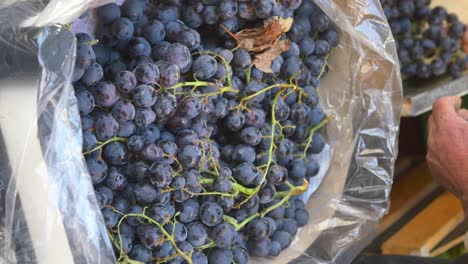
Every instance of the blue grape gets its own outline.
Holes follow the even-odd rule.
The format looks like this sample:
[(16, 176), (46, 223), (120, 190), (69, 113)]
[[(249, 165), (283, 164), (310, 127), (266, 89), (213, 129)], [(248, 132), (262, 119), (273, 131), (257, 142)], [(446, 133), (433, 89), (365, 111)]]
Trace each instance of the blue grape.
[(155, 44), (160, 42), (164, 40), (166, 34), (164, 26), (161, 22), (157, 20), (153, 20), (150, 24), (146, 25), (143, 30), (143, 36), (147, 39), (150, 44)]
[(234, 226), (226, 222), (217, 225), (212, 229), (209, 235), (209, 236), (214, 242), (216, 246), (222, 248), (226, 248), (234, 244), (236, 240), (237, 236), (237, 234)]
[(116, 75), (114, 80), (114, 84), (121, 93), (126, 94), (131, 94), (135, 88), (137, 83), (136, 77), (135, 76), (132, 72), (128, 71), (121, 71)]
[(205, 24), (209, 25), (213, 25), (217, 23), (219, 19), (216, 6), (205, 6), (205, 7), (202, 12), (202, 17), (204, 20)]
[(221, 248), (212, 248), (214, 249), (210, 250), (208, 257), (208, 261), (209, 263), (226, 264), (231, 264), (233, 256), (231, 251), (229, 249)]
[(183, 9), (182, 12), (182, 20), (185, 24), (187, 26), (191, 28), (195, 29), (199, 27), (203, 24), (203, 20), (200, 14), (196, 11), (194, 7), (190, 6), (189, 6)]
[(202, 80), (207, 80), (215, 75), (217, 70), (217, 63), (215, 59), (212, 56), (208, 55), (203, 55), (194, 60), (194, 61), (192, 65), (192, 70), (195, 78)]
[(140, 83), (145, 84), (155, 84), (158, 82), (160, 75), (159, 70), (156, 64), (148, 62), (144, 62), (139, 64), (138, 64), (134, 70), (134, 72), (135, 76)]
[(271, 247), (271, 240), (268, 238), (264, 238), (264, 239), (257, 241), (249, 241), (248, 244), (248, 248), (251, 255), (262, 257), (266, 257), (270, 253)]
[(169, 62), (174, 63), (180, 70), (183, 74), (186, 71), (182, 70), (187, 67), (191, 64), (192, 60), (192, 58), (189, 49), (185, 46), (181, 44), (177, 43), (174, 43), (169, 46), (164, 59)]
[(149, 224), (144, 224), (146, 225), (142, 225), (137, 228), (137, 233), (140, 241), (147, 249), (154, 250), (164, 242), (164, 236), (157, 226)]
[(104, 72), (103, 74), (103, 70), (100, 64), (96, 63), (94, 63), (87, 69), (86, 69), (83, 75), (80, 80), (85, 84), (85, 85), (90, 86), (96, 83), (103, 78)]
[(92, 112), (94, 108), (95, 104), (95, 103), (94, 99), (92, 95), (89, 91), (82, 89), (81, 90), (77, 90), (75, 93), (78, 103), (78, 108), (81, 116), (82, 115), (86, 115)]
[(79, 44), (77, 45), (76, 56), (76, 67), (77, 67), (84, 70), (88, 69), (95, 61), (96, 60), (96, 56), (92, 47), (86, 44)]
[(113, 22), (111, 28), (111, 30), (113, 37), (119, 40), (125, 40), (129, 39), (133, 36), (134, 32), (134, 27), (133, 22), (126, 18), (119, 18)]
[(139, 37), (135, 37), (129, 41), (127, 49), (128, 53), (128, 55), (132, 58), (136, 58), (139, 56), (149, 56), (151, 53), (151, 46), (146, 39)]

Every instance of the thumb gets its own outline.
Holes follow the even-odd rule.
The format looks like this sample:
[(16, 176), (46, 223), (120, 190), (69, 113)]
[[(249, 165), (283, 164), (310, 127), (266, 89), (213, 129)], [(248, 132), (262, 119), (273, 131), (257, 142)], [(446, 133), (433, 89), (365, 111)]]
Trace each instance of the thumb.
[(463, 119), (467, 121), (468, 121), (468, 110), (466, 109), (460, 109), (457, 111), (457, 115)]
[(456, 113), (460, 108), (462, 103), (461, 98), (460, 98), (456, 96), (448, 96), (438, 99), (433, 105), (433, 114), (435, 119), (441, 118), (440, 117), (448, 114), (451, 115), (456, 114)]

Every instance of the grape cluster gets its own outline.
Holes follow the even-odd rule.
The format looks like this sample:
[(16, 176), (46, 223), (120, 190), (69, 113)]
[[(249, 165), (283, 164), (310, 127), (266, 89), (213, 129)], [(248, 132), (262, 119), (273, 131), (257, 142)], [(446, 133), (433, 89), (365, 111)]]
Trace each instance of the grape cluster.
[[(324, 150), (325, 139), (318, 131), (329, 119), (321, 108), (316, 90), (320, 78), (328, 72), (327, 59), (333, 48), (338, 45), (338, 34), (329, 18), (312, 1), (288, 0), (279, 1), (271, 0), (237, 1), (233, 0), (167, 0), (157, 3), (141, 0), (128, 0), (121, 5), (109, 4), (96, 9), (98, 25), (94, 39), (84, 32), (76, 34), (78, 43), (74, 76), (74, 87), (82, 122), (83, 152), (99, 205), (119, 262), (170, 263), (247, 263), (248, 254), (256, 256), (277, 256), (290, 245), (299, 228), (307, 224), (309, 216), (304, 203), (298, 196), (307, 190), (309, 179), (318, 173), (320, 165), (313, 155)], [(272, 73), (265, 73), (252, 66), (253, 54), (239, 47), (232, 35), (243, 29), (261, 26), (264, 20), (274, 16), (293, 19), (293, 27), (280, 38), (291, 40), (289, 50), (276, 57), (271, 64)]]
[(382, 6), (396, 40), (399, 59), (401, 67), (401, 71), (405, 78), (409, 78), (428, 79), (448, 74), (453, 77), (460, 77), (468, 66), (468, 60), (463, 51), (463, 38), (465, 34), (466, 28), (465, 24), (454, 14), (449, 14), (445, 8), (441, 7), (429, 7), (431, 0), (381, 0)]

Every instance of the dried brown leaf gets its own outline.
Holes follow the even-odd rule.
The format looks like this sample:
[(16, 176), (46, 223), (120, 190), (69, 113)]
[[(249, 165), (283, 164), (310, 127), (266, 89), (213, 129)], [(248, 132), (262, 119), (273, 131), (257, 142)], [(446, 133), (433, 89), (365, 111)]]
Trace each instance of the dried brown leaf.
[(253, 62), (256, 68), (266, 73), (272, 73), (271, 65), (272, 61), (282, 53), (286, 51), (290, 48), (290, 44), (289, 40), (279, 40), (281, 41), (276, 41), (270, 49), (266, 50), (262, 53), (257, 54)]
[(245, 29), (235, 34), (231, 32), (223, 25), (220, 26), (234, 38), (237, 42), (238, 47), (245, 49), (250, 52), (260, 52), (273, 46), (274, 42), (275, 44), (279, 38), (283, 33), (288, 32), (291, 27), (293, 20), (292, 18), (273, 17), (265, 21), (262, 27), (249, 29)]

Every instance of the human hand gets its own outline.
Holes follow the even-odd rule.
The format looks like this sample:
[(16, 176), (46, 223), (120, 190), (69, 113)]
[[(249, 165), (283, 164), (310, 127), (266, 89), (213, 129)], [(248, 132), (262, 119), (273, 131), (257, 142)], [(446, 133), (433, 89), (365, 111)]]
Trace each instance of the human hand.
[(429, 119), (428, 138), (428, 147), (427, 160), (433, 176), (445, 187), (459, 198), (464, 205), (466, 214), (468, 214), (468, 110), (461, 108), (461, 99), (458, 97), (443, 97), (435, 102), (433, 106), (433, 112)]

